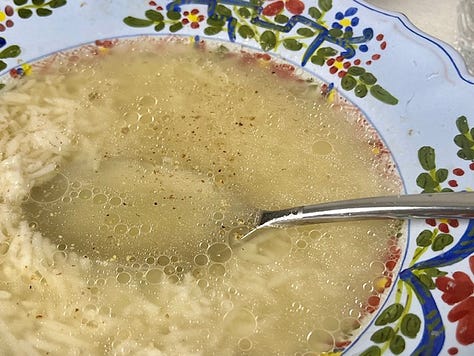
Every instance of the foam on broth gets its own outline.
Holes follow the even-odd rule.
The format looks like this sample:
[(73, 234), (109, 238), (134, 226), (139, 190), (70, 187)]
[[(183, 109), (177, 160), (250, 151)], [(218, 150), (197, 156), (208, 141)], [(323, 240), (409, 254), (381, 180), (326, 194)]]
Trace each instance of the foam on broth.
[[(11, 311), (1, 316), (6, 334), (37, 351), (59, 353), (70, 348), (96, 353), (125, 353), (156, 350), (171, 354), (246, 354), (324, 352), (345, 345), (357, 331), (370, 300), (383, 280), (388, 247), (399, 230), (399, 224), (389, 221), (340, 223), (269, 230), (239, 249), (232, 249), (232, 238), (253, 221), (255, 208), (274, 209), (333, 200), (398, 193), (399, 186), (393, 176), (385, 173), (374, 152), (375, 147), (369, 133), (364, 135), (349, 114), (329, 106), (312, 85), (300, 80), (281, 78), (267, 60), (243, 60), (245, 56), (174, 43), (154, 42), (119, 45), (102, 56), (84, 56), (72, 65), (57, 65), (35, 75), (12, 93), (32, 96), (28, 102), (42, 109), (37, 127), (49, 120), (55, 124), (43, 137), (64, 137), (56, 144), (60, 158), (54, 161), (54, 170), (25, 183), (30, 190), (27, 196), (2, 200), (6, 213), (1, 217), (4, 239), (9, 247), (2, 255), (0, 288), (7, 293)], [(70, 108), (64, 119), (54, 121), (47, 113), (66, 100)], [(35, 246), (21, 265), (14, 257), (30, 246)], [(25, 128), (10, 129), (12, 137)]]

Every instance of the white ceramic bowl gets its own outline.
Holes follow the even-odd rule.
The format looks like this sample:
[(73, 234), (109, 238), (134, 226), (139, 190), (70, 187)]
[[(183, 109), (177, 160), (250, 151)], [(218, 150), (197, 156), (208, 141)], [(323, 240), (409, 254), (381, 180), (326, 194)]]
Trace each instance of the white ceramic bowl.
[[(9, 0), (2, 2), (0, 12), (0, 83), (20, 79), (34, 69), (35, 61), (57, 52), (87, 44), (99, 50), (106, 50), (116, 39), (138, 36), (182, 36), (193, 41), (224, 41), (278, 57), (291, 65), (288, 70), (302, 71), (321, 80), (328, 100), (349, 110), (358, 110), (376, 130), (396, 165), (406, 193), (419, 193), (423, 191), (468, 190), (474, 185), (474, 78), (468, 75), (460, 57), (452, 48), (419, 31), (402, 15), (383, 11), (358, 0), (250, 0), (217, 0), (135, 1)], [(373, 317), (359, 337), (350, 344), (341, 346), (336, 352), (367, 355), (394, 354), (456, 354), (470, 355), (474, 353), (474, 296), (473, 291), (474, 255), (474, 221), (427, 220), (409, 223), (407, 249), (392, 251), (392, 260), (388, 260), (387, 293), (372, 308)]]

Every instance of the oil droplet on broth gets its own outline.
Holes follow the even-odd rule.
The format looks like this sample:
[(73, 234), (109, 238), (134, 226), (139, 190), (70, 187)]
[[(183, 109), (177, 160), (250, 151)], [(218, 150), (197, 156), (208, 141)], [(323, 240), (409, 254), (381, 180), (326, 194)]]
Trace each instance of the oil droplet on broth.
[[(174, 312), (176, 319), (187, 320), (179, 306), (191, 313), (206, 305), (213, 310), (194, 316), (209, 335), (222, 330), (233, 349), (256, 356), (269, 348), (285, 354), (297, 349), (318, 352), (332, 351), (340, 335), (348, 339), (360, 325), (362, 301), (389, 282), (381, 279), (385, 261), (380, 261), (386, 238), (398, 227), (389, 223), (368, 224), (342, 229), (333, 225), (293, 229), (268, 228), (256, 230), (254, 238), (242, 245), (238, 239), (248, 232), (255, 220), (255, 206), (274, 209), (360, 195), (381, 194), (394, 188), (388, 177), (385, 181), (374, 168), (372, 152), (367, 144), (352, 136), (353, 122), (339, 118), (340, 112), (332, 113), (300, 82), (287, 80), (275, 86), (273, 76), (263, 68), (250, 68), (237, 57), (227, 59), (187, 49), (152, 54), (154, 66), (143, 64), (137, 53), (123, 56), (113, 54), (102, 59), (105, 64), (87, 79), (95, 92), (110, 78), (117, 78), (117, 84), (88, 102), (87, 110), (77, 119), (87, 123), (95, 104), (106, 114), (100, 131), (79, 133), (87, 139), (87, 146), (77, 141), (74, 154), (66, 159), (52, 178), (33, 188), (23, 207), (28, 220), (38, 222), (34, 228), (53, 241), (57, 249), (48, 264), (62, 269), (75, 254), (93, 256), (90, 281), (88, 297), (94, 306), (82, 320), (85, 326), (98, 327), (96, 316), (120, 315), (127, 300), (147, 300), (136, 305), (137, 312), (147, 314), (144, 307), (153, 303), (160, 311), (174, 305), (167, 317), (150, 312), (161, 325), (168, 325)], [(129, 325), (121, 325), (117, 335), (109, 338), (115, 346), (138, 333), (146, 335), (150, 325), (141, 330), (128, 330)], [(354, 275), (351, 285), (340, 282), (346, 271), (335, 261), (347, 261), (347, 266), (364, 272)], [(352, 147), (362, 147), (361, 160), (352, 161)], [(204, 346), (195, 340), (196, 350), (205, 353), (217, 345)], [(291, 341), (276, 325), (296, 331)], [(219, 83), (230, 82), (234, 91), (229, 96)], [(173, 292), (174, 284), (181, 292), (168, 301), (163, 296)], [(321, 329), (312, 330), (315, 315), (322, 320)], [(142, 336), (151, 343), (158, 343), (155, 335)], [(0, 245), (0, 256), (8, 252), (8, 245)], [(148, 77), (162, 67), (155, 82)], [(169, 334), (181, 327), (163, 327)], [(279, 313), (284, 305), (291, 306), (288, 312)], [(121, 105), (111, 106), (106, 98)], [(337, 173), (338, 180), (327, 177)], [(198, 300), (202, 304), (188, 306)], [(205, 93), (197, 89), (205, 86)]]

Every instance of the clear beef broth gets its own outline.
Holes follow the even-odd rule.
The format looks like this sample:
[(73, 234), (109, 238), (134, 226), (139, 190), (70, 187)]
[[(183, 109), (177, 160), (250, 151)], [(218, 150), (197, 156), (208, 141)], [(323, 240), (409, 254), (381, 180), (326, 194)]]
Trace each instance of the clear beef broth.
[[(240, 249), (233, 249), (228, 240), (255, 219), (255, 208), (275, 209), (324, 201), (396, 193), (399, 187), (378, 163), (370, 136), (360, 133), (350, 115), (330, 106), (306, 81), (279, 77), (266, 60), (245, 61), (240, 54), (229, 55), (177, 43), (162, 43), (158, 48), (134, 43), (133, 48), (124, 45), (111, 49), (106, 55), (82, 59), (72, 66), (59, 66), (34, 77), (38, 85), (61, 83), (62, 95), (76, 104), (69, 129), (71, 139), (56, 170), (33, 187), (27, 200), (22, 205), (24, 219), (51, 244), (51, 267), (66, 279), (70, 273), (78, 282), (66, 291), (41, 283), (33, 292), (44, 294), (38, 307), (49, 311), (48, 317), (71, 328), (71, 334), (89, 344), (92, 353), (157, 349), (166, 353), (243, 354), (314, 352), (328, 351), (351, 339), (375, 288), (374, 281), (383, 276), (387, 245), (400, 226), (392, 221), (343, 223), (272, 229)], [(88, 262), (84, 270), (70, 266), (79, 260)]]

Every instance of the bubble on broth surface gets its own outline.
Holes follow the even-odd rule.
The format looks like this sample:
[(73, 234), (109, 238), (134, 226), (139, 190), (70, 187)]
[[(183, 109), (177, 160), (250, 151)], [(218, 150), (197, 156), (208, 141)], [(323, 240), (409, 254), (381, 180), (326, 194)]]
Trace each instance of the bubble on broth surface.
[(81, 186), (82, 185), (81, 182), (77, 181), (73, 181), (72, 183), (71, 181), (71, 188), (74, 189), (79, 189)]
[(134, 226), (132, 226), (128, 231), (128, 235), (132, 237), (137, 237), (140, 233), (140, 229), (138, 227)]
[(63, 251), (55, 251), (52, 256), (54, 264), (56, 265), (64, 263), (67, 257), (67, 254)]
[(4, 242), (0, 242), (0, 255), (4, 255), (7, 254), (8, 251), (10, 246), (8, 242), (2, 241)]
[(208, 248), (207, 253), (208, 254), (210, 259), (214, 262), (218, 262), (222, 263), (227, 261), (231, 258), (232, 254), (232, 251), (228, 245), (223, 243), (215, 243)]
[(242, 337), (247, 336), (253, 333), (257, 326), (257, 322), (255, 317), (252, 312), (246, 309), (242, 308), (238, 308), (230, 311), (224, 317), (224, 327), (229, 334)]
[(312, 147), (312, 151), (316, 154), (321, 155), (327, 155), (333, 151), (333, 147), (332, 146), (329, 142), (323, 141), (318, 141), (314, 143)]
[(121, 283), (122, 284), (127, 284), (131, 279), (132, 278), (129, 273), (125, 272), (120, 272), (117, 276), (117, 282)]
[(104, 194), (96, 194), (93, 198), (93, 203), (96, 204), (100, 205), (105, 204), (108, 200), (107, 196)]
[(151, 114), (150, 113), (146, 113), (142, 115), (141, 115), (139, 119), (139, 122), (142, 124), (150, 124), (154, 122), (155, 121), (155, 117)]
[(381, 261), (372, 261), (370, 264), (370, 270), (374, 275), (378, 274), (382, 274), (385, 270), (385, 264)]
[(162, 255), (157, 258), (157, 264), (164, 267), (170, 263), (170, 259), (169, 257), (165, 255)]
[(110, 317), (112, 312), (111, 308), (108, 306), (104, 305), (99, 308), (99, 313), (100, 315)]
[(333, 335), (327, 331), (320, 329), (315, 329), (308, 334), (307, 339), (308, 346), (312, 349), (311, 350), (319, 353), (328, 352), (334, 348), (335, 342)]
[(223, 265), (219, 263), (215, 263), (211, 265), (210, 265), (208, 269), (210, 275), (214, 276), (215, 277), (224, 276), (226, 270), (224, 265)]
[(30, 197), (35, 201), (41, 203), (46, 203), (53, 202), (59, 199), (64, 196), (67, 191), (69, 186), (69, 182), (66, 176), (60, 173), (58, 173), (51, 179), (47, 181), (40, 185), (34, 186), (30, 191)]
[(114, 228), (114, 232), (118, 234), (125, 234), (128, 230), (128, 229), (127, 225), (123, 224), (117, 224)]
[(205, 288), (209, 287), (209, 282), (205, 279), (199, 279), (198, 281), (197, 279), (197, 284), (201, 289), (205, 289)]
[(121, 204), (122, 203), (122, 199), (119, 197), (112, 197), (111, 199), (110, 197), (109, 203), (113, 206), (117, 206)]
[(106, 285), (107, 281), (106, 283), (106, 279), (102, 278), (99, 278), (95, 280), (94, 283), (94, 284), (98, 286), (102, 286)]
[(252, 348), (253, 344), (251, 340), (247, 338), (240, 338), (238, 342), (238, 346), (240, 350), (245, 352), (246, 351), (250, 351)]
[(164, 277), (163, 274), (162, 270), (158, 269), (154, 268), (156, 269), (151, 269), (147, 271), (145, 275), (147, 282), (151, 283), (152, 284), (157, 284), (161, 282)]
[(140, 98), (139, 98), (138, 102), (141, 107), (149, 107), (153, 106), (157, 104), (157, 99), (154, 97), (150, 95), (147, 95)]
[(172, 275), (167, 278), (167, 281), (172, 284), (176, 284), (181, 280), (179, 276), (175, 275)]
[(204, 268), (193, 268), (192, 272), (192, 276), (197, 279), (199, 279), (205, 277), (207, 272), (206, 271)]
[(194, 261), (196, 265), (203, 266), (207, 264), (209, 260), (207, 256), (203, 254), (199, 254), (194, 257)]
[(168, 265), (163, 269), (165, 270), (163, 270), (165, 274), (170, 275), (175, 273), (176, 271), (175, 267), (170, 265)]
[(82, 189), (84, 190), (79, 191), (78, 196), (80, 199), (87, 200), (91, 198), (93, 194), (91, 190), (87, 189)]
[(342, 319), (340, 323), (340, 329), (344, 334), (348, 335), (352, 335), (353, 331), (359, 329), (361, 326), (361, 322), (356, 318), (349, 317)]
[(302, 249), (306, 248), (308, 244), (307, 243), (304, 239), (301, 239), (296, 241), (296, 245), (297, 247)]

